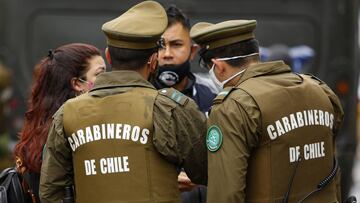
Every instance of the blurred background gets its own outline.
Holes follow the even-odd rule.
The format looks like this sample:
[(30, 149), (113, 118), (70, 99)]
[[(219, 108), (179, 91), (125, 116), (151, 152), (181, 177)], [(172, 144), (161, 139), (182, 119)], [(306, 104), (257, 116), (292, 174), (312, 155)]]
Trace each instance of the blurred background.
[[(282, 59), (291, 66), (295, 72), (304, 73), (312, 73), (328, 84), (337, 94), (340, 98), (345, 112), (345, 121), (337, 140), (338, 154), (342, 172), (342, 192), (344, 197), (350, 193), (360, 197), (360, 163), (356, 149), (357, 144), (358, 104), (360, 93), (358, 89), (359, 66), (359, 0), (221, 0), (168, 0), (159, 0), (166, 7), (171, 4), (175, 4), (187, 14), (193, 24), (200, 21), (217, 22), (233, 19), (256, 19), (258, 23), (256, 34), (261, 46), (261, 57), (263, 61)], [(140, 1), (114, 0), (46, 0), (0, 0), (0, 169), (14, 165), (11, 154), (17, 139), (17, 134), (22, 126), (32, 79), (32, 72), (37, 61), (48, 54), (48, 50), (67, 43), (77, 42), (90, 43), (104, 50), (106, 46), (106, 41), (101, 29), (103, 23), (118, 16), (126, 10)], [(194, 72), (203, 72), (195, 61), (192, 67)]]

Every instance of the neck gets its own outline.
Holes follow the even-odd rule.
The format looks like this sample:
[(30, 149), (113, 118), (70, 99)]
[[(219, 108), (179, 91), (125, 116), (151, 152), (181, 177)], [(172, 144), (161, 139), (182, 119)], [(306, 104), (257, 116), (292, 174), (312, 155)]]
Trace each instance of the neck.
[[(241, 78), (243, 74), (241, 74), (237, 76), (232, 79), (225, 84), (224, 83), (224, 88), (227, 87), (231, 86), (235, 86), (239, 81)], [(254, 61), (255, 62), (250, 62), (238, 68), (235, 69), (237, 70), (233, 72), (232, 75), (234, 75), (239, 72), (250, 67), (252, 64), (259, 63)]]
[(188, 76), (185, 76), (182, 81), (172, 87), (181, 92), (182, 91), (185, 89), (188, 83)]
[(224, 89), (226, 87), (235, 86), (237, 84), (241, 77), (241, 74), (237, 76), (225, 84), (224, 85)]
[(146, 80), (148, 80), (148, 79), (150, 75), (150, 69), (145, 66), (139, 69), (133, 70), (134, 71), (138, 73)]
[(142, 67), (137, 69), (130, 69), (122, 67), (116, 66), (118, 67), (113, 66), (112, 69), (112, 71), (133, 71), (139, 73), (143, 78), (147, 80), (149, 78), (150, 74), (150, 70), (148, 69), (146, 65)]

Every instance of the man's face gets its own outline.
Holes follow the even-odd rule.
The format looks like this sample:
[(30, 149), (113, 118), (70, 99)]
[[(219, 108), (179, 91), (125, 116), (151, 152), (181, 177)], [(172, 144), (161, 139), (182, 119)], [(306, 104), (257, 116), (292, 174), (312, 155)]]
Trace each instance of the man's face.
[(176, 23), (169, 27), (168, 27), (162, 36), (165, 41), (165, 48), (159, 50), (158, 61), (160, 66), (167, 65), (177, 65), (183, 63), (190, 58), (192, 59), (195, 53), (190, 53), (196, 51), (192, 46), (190, 35), (188, 30), (184, 28), (181, 23)]

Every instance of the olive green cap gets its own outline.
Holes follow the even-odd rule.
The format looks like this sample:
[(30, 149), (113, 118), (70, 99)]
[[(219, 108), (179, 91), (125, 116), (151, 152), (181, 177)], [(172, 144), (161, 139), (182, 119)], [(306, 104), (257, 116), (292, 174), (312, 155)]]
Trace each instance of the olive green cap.
[(158, 3), (154, 1), (144, 1), (134, 6), (117, 18), (103, 24), (102, 29), (106, 36), (108, 45), (120, 48), (137, 49), (146, 49), (155, 48), (157, 45), (157, 43), (167, 26), (167, 16), (166, 12), (162, 6)]
[(256, 20), (232, 20), (214, 24), (204, 22), (200, 22), (191, 27), (190, 34), (192, 39), (203, 48), (208, 49), (212, 49), (223, 46), (250, 39), (255, 38), (253, 31), (256, 27)]

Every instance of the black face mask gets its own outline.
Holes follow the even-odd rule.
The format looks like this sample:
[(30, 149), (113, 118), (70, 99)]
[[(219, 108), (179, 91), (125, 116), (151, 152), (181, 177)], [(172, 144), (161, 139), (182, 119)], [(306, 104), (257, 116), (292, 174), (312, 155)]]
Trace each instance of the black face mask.
[(157, 87), (158, 85), (158, 88), (171, 87), (180, 82), (189, 74), (190, 70), (190, 62), (191, 61), (187, 60), (182, 64), (176, 65), (170, 65), (158, 66), (157, 71), (155, 77), (155, 81)]

